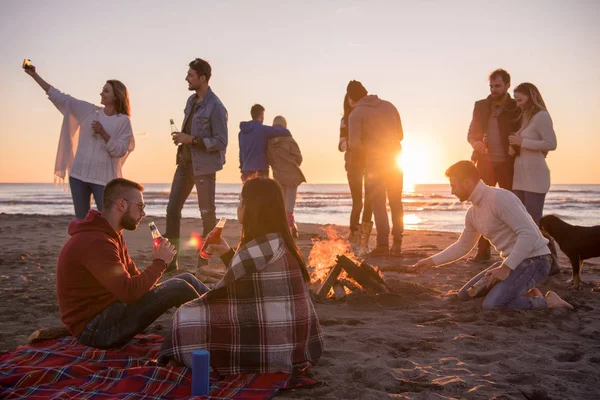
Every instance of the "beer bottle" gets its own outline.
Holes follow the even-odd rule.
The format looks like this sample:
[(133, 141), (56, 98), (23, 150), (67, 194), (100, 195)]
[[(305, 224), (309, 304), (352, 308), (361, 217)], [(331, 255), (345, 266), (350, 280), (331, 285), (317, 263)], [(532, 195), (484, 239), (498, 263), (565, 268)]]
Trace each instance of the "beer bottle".
[(206, 237), (203, 243), (199, 253), (201, 258), (208, 259), (212, 256), (206, 252), (206, 249), (209, 244), (220, 244), (221, 234), (227, 218), (221, 218), (215, 227)]
[(153, 243), (154, 247), (158, 247), (162, 241), (164, 239), (163, 238), (154, 222), (151, 222), (148, 224), (150, 229), (153, 240)]

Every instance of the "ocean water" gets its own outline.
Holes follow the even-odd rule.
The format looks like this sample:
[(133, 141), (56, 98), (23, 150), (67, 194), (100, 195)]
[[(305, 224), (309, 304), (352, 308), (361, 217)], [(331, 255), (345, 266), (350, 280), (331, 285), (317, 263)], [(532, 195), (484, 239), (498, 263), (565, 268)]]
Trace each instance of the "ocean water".
[[(464, 225), (464, 216), (469, 203), (460, 203), (450, 192), (449, 184), (426, 184), (414, 186), (414, 190), (405, 192), (403, 196), (406, 229), (416, 229), (460, 232)], [(299, 189), (295, 213), (297, 222), (347, 225), (352, 202), (347, 184), (302, 184)], [(0, 184), (0, 213), (19, 214), (74, 215), (70, 193), (59, 190), (51, 184), (5, 184)], [(546, 199), (544, 214), (555, 214), (572, 224), (583, 225), (600, 225), (600, 185), (553, 185)], [(218, 217), (235, 218), (241, 184), (217, 184), (216, 204)], [(147, 205), (146, 211), (149, 216), (166, 216), (170, 184), (146, 184), (144, 198)], [(184, 217), (199, 217), (195, 190), (187, 200), (182, 213)]]

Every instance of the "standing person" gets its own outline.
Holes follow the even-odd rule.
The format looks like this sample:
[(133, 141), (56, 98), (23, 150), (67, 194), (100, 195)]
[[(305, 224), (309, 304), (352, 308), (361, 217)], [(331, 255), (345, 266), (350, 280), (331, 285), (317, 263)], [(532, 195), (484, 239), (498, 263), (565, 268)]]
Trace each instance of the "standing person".
[[(216, 208), (215, 204), (216, 172), (222, 170), (225, 163), (225, 154), (228, 142), (227, 111), (222, 103), (209, 86), (212, 71), (209, 63), (202, 59), (198, 58), (190, 62), (186, 78), (188, 90), (196, 92), (188, 98), (184, 112), (185, 116), (182, 131), (173, 133), (173, 142), (178, 145), (176, 161), (177, 166), (171, 188), (167, 210), (166, 235), (178, 251), (180, 247), (180, 231), (181, 211), (195, 184), (196, 187), (198, 204), (203, 224), (203, 234), (204, 238), (216, 225)], [(168, 271), (178, 270), (177, 254), (169, 265)], [(197, 255), (197, 266), (204, 265), (208, 262)]]
[[(286, 215), (291, 234), (295, 238), (299, 237), (298, 230), (295, 223), (294, 212), (298, 188), (301, 183), (306, 182), (305, 177), (300, 168), (303, 160), (299, 146), (292, 136), (282, 136), (280, 137), (274, 137), (268, 140), (268, 145), (267, 149), (269, 165), (273, 168), (273, 177), (281, 186), (285, 203)], [(282, 116), (275, 116), (273, 123), (273, 127), (278, 127), (287, 128), (287, 120)]]
[[(516, 134), (509, 137), (509, 143), (515, 147), (510, 148), (511, 154), (516, 155), (514, 166), (513, 191), (522, 202), (534, 221), (539, 225), (542, 215), (546, 195), (550, 188), (550, 172), (546, 162), (546, 157), (549, 151), (555, 150), (557, 146), (557, 140), (553, 127), (553, 123), (541, 94), (537, 87), (530, 83), (523, 83), (514, 88), (514, 97), (517, 105), (521, 111), (522, 126)], [(551, 274), (559, 272), (555, 242), (550, 238), (549, 246), (553, 257)]]
[(130, 118), (130, 105), (128, 93), (124, 84), (117, 80), (108, 80), (100, 93), (102, 107), (77, 99), (54, 88), (40, 77), (34, 66), (25, 67), (25, 72), (33, 78), (47, 94), (50, 100), (64, 116), (55, 164), (55, 181), (63, 185), (67, 172), (75, 211), (76, 219), (84, 219), (91, 207), (91, 199), (92, 193), (99, 212), (103, 210), (103, 193), (106, 183), (114, 178), (122, 177), (122, 167), (129, 154), (135, 149), (135, 143)]
[(283, 127), (279, 127), (263, 125), (265, 108), (259, 104), (254, 104), (251, 109), (251, 113), (252, 121), (240, 122), (239, 143), (239, 157), (242, 183), (253, 177), (269, 178), (269, 167), (267, 153), (267, 142), (269, 138), (276, 137), (291, 136), (290, 131)]
[(429, 269), (456, 261), (469, 253), (482, 235), (489, 239), (500, 253), (502, 260), (494, 264), (469, 281), (459, 292), (458, 297), (462, 300), (469, 300), (468, 288), (486, 276), (488, 292), (482, 306), (485, 309), (510, 309), (525, 310), (537, 308), (574, 308), (550, 290), (545, 297), (534, 286), (546, 278), (550, 269), (550, 251), (547, 245), (548, 240), (543, 237), (539, 229), (519, 199), (511, 191), (488, 186), (481, 181), (476, 167), (470, 161), (459, 161), (445, 172), (450, 181), (452, 192), (461, 202), (468, 201), (472, 203), (465, 216), (465, 227), (457, 242), (434, 256), (421, 260), (413, 266), (414, 271), (421, 273)]
[[(396, 161), (398, 155), (401, 151), (401, 142), (403, 138), (403, 131), (399, 113), (392, 103), (380, 99), (375, 95), (370, 95), (361, 83), (357, 81), (352, 81), (347, 85), (347, 90), (350, 106), (354, 107), (349, 117), (349, 152), (360, 151), (364, 152), (366, 181), (373, 211), (377, 233), (377, 245), (374, 250), (369, 253), (370, 256), (401, 256), (403, 229), (404, 231), (402, 198), (403, 180), (403, 174)], [(391, 210), (393, 245), (389, 249), (389, 224), (386, 203), (386, 193)]]
[[(518, 109), (515, 102), (510, 96), (508, 92), (511, 82), (510, 74), (502, 69), (495, 69), (489, 76), (490, 95), (485, 99), (477, 101), (474, 107), (472, 120), (469, 127), (467, 140), (473, 148), (472, 159), (476, 164), (480, 175), (484, 183), (489, 186), (497, 185), (501, 188), (512, 191), (514, 157), (509, 154), (509, 136), (518, 130)], [(482, 263), (489, 261), (491, 257), (490, 243), (483, 236), (478, 245), (477, 253), (470, 261)]]
[[(373, 226), (371, 202), (368, 191), (367, 184), (365, 177), (365, 159), (364, 152), (359, 150), (350, 152), (348, 148), (348, 119), (350, 114), (353, 109), (350, 105), (347, 93), (344, 98), (343, 106), (344, 110), (340, 125), (340, 138), (338, 148), (339, 151), (344, 152), (345, 166), (352, 202), (349, 227), (350, 231), (349, 237), (349, 241), (354, 251), (358, 251), (359, 256), (364, 256), (368, 254), (369, 250), (368, 245)], [(363, 184), (364, 186), (364, 211), (363, 208)], [(361, 210), (363, 211), (362, 216), (362, 223), (358, 222), (361, 220)]]
[(79, 343), (96, 348), (110, 348), (124, 344), (147, 327), (171, 307), (177, 307), (209, 291), (206, 287), (191, 274), (183, 274), (159, 284), (157, 282), (176, 252), (167, 239), (152, 247), (152, 263), (140, 272), (129, 255), (122, 230), (136, 230), (144, 215), (143, 185), (124, 179), (118, 178), (107, 183), (104, 193), (104, 212), (90, 210), (85, 220), (74, 221), (69, 226), (70, 238), (61, 250), (58, 260), (56, 274), (56, 288), (61, 319)]
[(291, 372), (295, 367), (312, 365), (321, 357), (323, 350), (323, 335), (307, 285), (310, 277), (300, 251), (290, 234), (285, 215), (285, 207), (281, 190), (278, 184), (271, 179), (258, 177), (244, 182), (237, 212), (242, 228), (241, 239), (236, 251), (232, 250), (222, 237), (219, 244), (208, 245), (207, 252), (218, 254), (228, 267), (225, 276), (210, 292), (178, 309), (174, 315), (171, 333), (166, 336), (158, 356), (159, 363), (166, 363), (171, 357), (191, 368), (193, 350), (204, 349), (209, 350), (211, 367), (222, 375), (252, 373)]

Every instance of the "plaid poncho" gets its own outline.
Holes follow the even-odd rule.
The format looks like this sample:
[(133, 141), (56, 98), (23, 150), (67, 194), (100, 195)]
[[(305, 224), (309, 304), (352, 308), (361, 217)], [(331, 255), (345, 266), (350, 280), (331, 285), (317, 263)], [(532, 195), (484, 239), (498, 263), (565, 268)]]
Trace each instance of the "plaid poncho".
[(306, 362), (315, 363), (321, 356), (323, 349), (323, 339), (320, 325), (298, 262), (289, 251), (280, 234), (269, 234), (252, 241), (240, 248), (233, 258), (225, 275), (215, 288), (203, 296), (180, 307), (175, 313), (170, 348), (161, 352), (161, 356), (172, 357), (188, 366), (192, 365), (192, 351), (199, 349), (209, 350), (211, 367), (223, 375), (249, 373), (291, 372), (294, 365)]

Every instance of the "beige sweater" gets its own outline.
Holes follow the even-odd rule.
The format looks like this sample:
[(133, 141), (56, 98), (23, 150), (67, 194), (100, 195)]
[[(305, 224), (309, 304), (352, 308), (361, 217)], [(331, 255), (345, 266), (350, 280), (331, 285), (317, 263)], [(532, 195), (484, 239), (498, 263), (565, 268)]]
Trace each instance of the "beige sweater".
[(520, 151), (520, 155), (515, 158), (514, 168), (513, 189), (537, 193), (548, 193), (550, 186), (550, 171), (546, 163), (546, 158), (545, 154), (549, 151), (555, 150), (557, 146), (557, 141), (550, 115), (547, 111), (541, 111), (534, 115), (530, 122), (520, 129), (517, 134), (523, 138)]
[(539, 229), (521, 202), (512, 192), (499, 188), (489, 187), (480, 181), (468, 200), (473, 204), (466, 213), (464, 230), (457, 242), (431, 258), (436, 265), (443, 265), (457, 260), (468, 254), (478, 241), (481, 235), (490, 240), (493, 246), (497, 249), (504, 260), (504, 264), (514, 270), (525, 258), (549, 254), (548, 240), (543, 237)]

